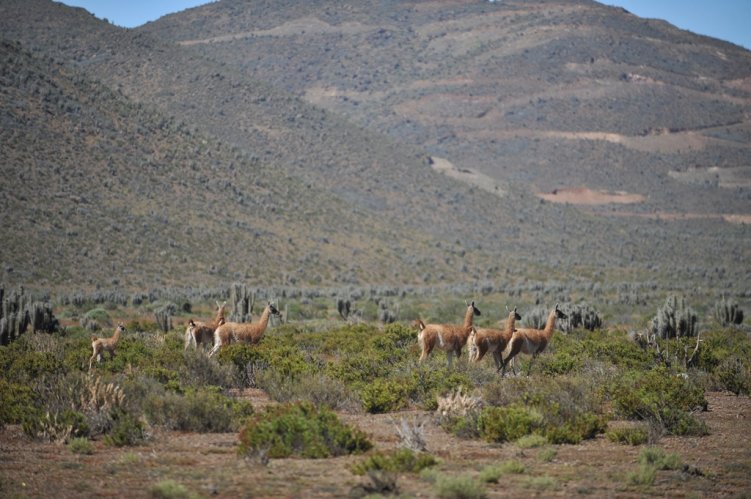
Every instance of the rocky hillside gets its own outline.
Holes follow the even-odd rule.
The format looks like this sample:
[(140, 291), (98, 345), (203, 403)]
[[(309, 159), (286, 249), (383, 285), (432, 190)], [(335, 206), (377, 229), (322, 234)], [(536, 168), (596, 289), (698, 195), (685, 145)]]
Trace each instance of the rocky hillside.
[[(749, 226), (749, 205), (749, 53), (737, 47), (687, 33), (590, 2), (392, 2), (370, 9), (359, 2), (243, 2), (226, 0), (176, 14), (133, 31), (114, 27), (83, 11), (45, 0), (8, 0), (0, 3), (0, 25), (4, 39), (2, 111), (12, 127), (3, 127), (3, 169), (14, 181), (3, 210), (3, 230), (16, 242), (3, 251), (4, 280), (21, 283), (140, 286), (226, 282), (231, 279), (307, 284), (366, 283), (427, 283), (577, 276), (667, 277), (688, 285), (721, 268), (724, 279), (740, 261), (748, 273)], [(110, 163), (134, 184), (112, 202)], [(49, 104), (32, 88), (49, 79), (62, 94)], [(85, 198), (87, 210), (76, 216), (67, 199)], [(66, 206), (57, 224), (32, 222), (56, 212)], [(62, 171), (75, 172), (76, 182), (65, 180)], [(715, 251), (719, 239), (725, 251)]]
[(2, 124), (3, 181), (0, 185), (2, 203), (3, 269), (9, 281), (52, 287), (67, 283), (77, 286), (103, 285), (133, 287), (218, 284), (232, 279), (291, 284), (302, 282), (390, 281), (397, 276), (407, 282), (421, 282), (428, 272), (443, 272), (456, 279), (456, 271), (442, 259), (432, 259), (429, 241), (400, 224), (390, 224), (287, 175), (283, 169), (250, 157), (244, 152), (198, 132), (193, 128), (138, 104), (54, 60), (34, 57), (12, 42), (0, 44)]
[(679, 30), (662, 21), (641, 19), (619, 9), (579, 0), (481, 2), (453, 1), (418, 2), (400, 1), (381, 3), (379, 8), (360, 2), (247, 2), (227, 0), (168, 16), (139, 30), (164, 38), (289, 91), (317, 105), (432, 154), (448, 159), (457, 169), (480, 171), (501, 183), (519, 181), (535, 193), (574, 187), (639, 194), (648, 200), (627, 207), (629, 211), (751, 215), (747, 189), (751, 186), (751, 126), (747, 121), (751, 106), (751, 53), (738, 46)]

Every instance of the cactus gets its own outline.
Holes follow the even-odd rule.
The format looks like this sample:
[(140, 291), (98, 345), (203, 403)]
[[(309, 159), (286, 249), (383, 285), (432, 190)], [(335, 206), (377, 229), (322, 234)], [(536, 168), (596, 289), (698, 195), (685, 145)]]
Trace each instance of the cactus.
[(671, 295), (667, 297), (663, 306), (657, 310), (657, 314), (652, 320), (652, 332), (662, 339), (666, 339), (678, 337), (694, 337), (697, 333), (697, 317), (695, 312), (690, 307), (686, 305), (684, 297), (678, 297)]
[(524, 315), (524, 320), (527, 326), (531, 328), (537, 329), (541, 329), (545, 327), (547, 320), (549, 310), (548, 310), (542, 306), (537, 306), (530, 311)]
[(567, 333), (577, 328), (582, 327), (590, 331), (597, 329), (602, 327), (602, 320), (596, 310), (586, 303), (572, 305), (565, 305), (562, 309), (568, 316), (568, 320), (563, 323), (561, 329)]
[(171, 319), (174, 312), (174, 305), (170, 304), (163, 307), (159, 308), (154, 311), (156, 322), (158, 326), (162, 332), (166, 333), (172, 329), (172, 321)]
[(0, 287), (0, 345), (6, 345), (15, 340), (31, 326), (31, 330), (51, 333), (59, 329), (59, 322), (54, 316), (49, 302), (35, 300), (32, 296), (25, 294), (23, 287), (6, 294), (4, 289)]
[(346, 321), (351, 311), (351, 303), (349, 299), (337, 298), (337, 310), (341, 317)]
[(743, 310), (739, 306), (733, 299), (726, 300), (724, 295), (721, 300), (716, 303), (714, 309), (714, 316), (718, 323), (723, 326), (734, 325), (739, 325), (743, 322), (744, 316)]
[(233, 283), (230, 289), (229, 303), (231, 304), (232, 310), (229, 316), (229, 321), (234, 322), (247, 323), (251, 322), (252, 312), (256, 296), (255, 291), (249, 291), (245, 284), (239, 283)]
[(378, 320), (386, 324), (394, 323), (397, 319), (399, 314), (399, 305), (398, 303), (394, 305), (394, 310), (390, 309), (388, 304), (383, 301), (379, 303)]

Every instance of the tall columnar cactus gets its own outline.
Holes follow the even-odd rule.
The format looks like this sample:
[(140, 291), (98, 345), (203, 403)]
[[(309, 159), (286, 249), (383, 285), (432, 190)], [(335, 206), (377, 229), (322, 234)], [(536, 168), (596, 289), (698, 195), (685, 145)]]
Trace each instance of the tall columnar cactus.
[(248, 289), (245, 284), (239, 283), (233, 283), (230, 289), (229, 303), (231, 306), (231, 312), (229, 316), (229, 321), (244, 323), (251, 322), (252, 309), (254, 304), (256, 295), (255, 292)]
[(174, 313), (175, 309), (173, 304), (170, 304), (163, 307), (159, 308), (154, 311), (156, 322), (161, 331), (165, 333), (169, 332), (172, 328), (172, 316)]
[(347, 320), (351, 311), (351, 303), (349, 299), (341, 298), (337, 298), (337, 310), (341, 317), (345, 320)]
[(59, 328), (59, 321), (54, 317), (50, 303), (41, 301), (36, 301), (32, 296), (25, 294), (24, 289), (14, 290), (6, 295), (5, 290), (0, 287), (0, 345), (6, 345), (16, 339), (30, 327), (32, 331), (53, 332)]
[(565, 305), (560, 308), (568, 315), (568, 319), (561, 324), (560, 329), (566, 332), (569, 332), (577, 328), (582, 327), (590, 331), (597, 329), (602, 327), (602, 319), (594, 308), (588, 304), (584, 303)]
[(659, 338), (664, 339), (679, 337), (694, 337), (697, 333), (697, 317), (695, 312), (690, 307), (686, 305), (685, 298), (671, 295), (667, 297), (663, 306), (657, 309), (657, 314), (652, 321), (653, 334), (656, 334)]
[(735, 300), (731, 299), (726, 300), (724, 295), (721, 300), (715, 303), (714, 313), (716, 321), (723, 326), (734, 325), (738, 325), (742, 323), (744, 318), (744, 314), (743, 311)]

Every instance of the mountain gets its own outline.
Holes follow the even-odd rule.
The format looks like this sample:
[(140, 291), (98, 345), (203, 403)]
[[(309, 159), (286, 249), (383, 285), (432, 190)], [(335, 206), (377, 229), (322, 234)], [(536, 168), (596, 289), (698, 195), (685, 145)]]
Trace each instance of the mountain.
[[(4, 177), (23, 179), (29, 170), (65, 157), (64, 169), (86, 180), (88, 209), (96, 208), (98, 225), (87, 211), (76, 224), (70, 208), (54, 231), (32, 221), (55, 212), (58, 172), (35, 174), (34, 179), (50, 177), (3, 207), (3, 231), (18, 241), (2, 254), (6, 282), (108, 286), (113, 279), (125, 286), (212, 284), (234, 279), (307, 285), (346, 283), (444, 283), (481, 280), (623, 278), (665, 278), (686, 284), (709, 279), (725, 287), (738, 264), (749, 273), (749, 104), (751, 57), (746, 50), (587, 1), (497, 2), (384, 2), (375, 6), (358, 2), (245, 2), (225, 0), (166, 17), (135, 30), (117, 28), (81, 10), (42, 0), (0, 2), (0, 26), (8, 47), (21, 52), (35, 79), (66, 78), (64, 97), (82, 115), (109, 116), (114, 109), (137, 109), (117, 116), (116, 125), (100, 119), (80, 126), (103, 128), (94, 140), (68, 126), (73, 114), (63, 104), (60, 123), (40, 123), (45, 107), (17, 119), (18, 106), (38, 106), (36, 94), (13, 79), (18, 68), (4, 66), (2, 109), (12, 122), (18, 144), (2, 141)], [(117, 238), (121, 252), (113, 269), (105, 249), (87, 253), (87, 272), (73, 272), (90, 239), (104, 249), (109, 225), (130, 229), (140, 225), (152, 251), (140, 252), (127, 233)], [(94, 149), (108, 161), (123, 165), (123, 176), (140, 178), (151, 167), (153, 175), (122, 195), (129, 209), (110, 209), (109, 174)], [(103, 90), (108, 100), (88, 102), (89, 90), (74, 88), (78, 81)], [(211, 179), (218, 190), (189, 203), (184, 192), (211, 188)], [(121, 219), (130, 210), (168, 225)], [(24, 234), (45, 257), (25, 251)], [(164, 123), (169, 132), (153, 138), (154, 123)], [(231, 205), (218, 203), (220, 191), (231, 191)], [(255, 191), (268, 189), (264, 202), (256, 201)], [(187, 228), (206, 242), (185, 236)], [(179, 263), (166, 265), (167, 254)]]
[[(215, 284), (236, 278), (288, 284), (329, 280), (344, 282), (355, 278), (386, 282), (394, 273), (406, 282), (421, 282), (421, 263), (410, 255), (430, 254), (428, 241), (399, 224), (389, 224), (332, 197), (326, 192), (289, 177), (281, 169), (248, 157), (245, 153), (138, 104), (54, 60), (34, 57), (15, 43), (0, 43), (2, 123), (3, 181), (0, 190), (2, 201), (3, 260), (8, 277), (22, 283), (51, 286), (69, 283), (79, 287), (99, 285), (136, 287)], [(452, 273), (451, 266), (425, 258), (433, 271)]]
[(221, 1), (165, 17), (138, 30), (161, 37), (290, 92), (314, 104), (436, 156), (447, 158), (457, 169), (479, 171), (500, 183), (519, 182), (537, 194), (568, 187), (627, 192), (649, 198), (628, 210), (749, 215), (748, 193), (738, 195), (735, 187), (751, 188), (749, 108), (751, 85), (751, 53), (740, 47), (679, 30), (662, 21), (641, 19), (622, 10), (589, 1), (419, 2), (382, 2), (376, 7), (362, 2)]

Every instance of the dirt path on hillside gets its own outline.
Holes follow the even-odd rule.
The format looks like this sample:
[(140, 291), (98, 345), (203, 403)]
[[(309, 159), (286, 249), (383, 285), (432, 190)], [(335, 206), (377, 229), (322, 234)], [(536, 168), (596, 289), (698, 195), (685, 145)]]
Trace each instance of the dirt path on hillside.
[[(157, 431), (146, 444), (127, 448), (112, 448), (96, 441), (94, 455), (74, 455), (64, 446), (30, 441), (18, 426), (8, 426), (0, 434), (0, 496), (69, 497), (109, 496), (148, 497), (151, 486), (167, 479), (173, 480), (202, 496), (233, 497), (346, 497), (353, 487), (370, 480), (352, 474), (348, 468), (363, 457), (355, 456), (319, 460), (289, 459), (272, 460), (266, 465), (238, 458), (235, 449), (237, 438), (235, 433), (205, 434)], [(685, 463), (699, 470), (702, 474), (660, 471), (654, 485), (647, 488), (629, 485), (626, 474), (637, 470), (638, 455), (642, 448), (613, 444), (602, 436), (578, 445), (555, 446), (556, 456), (550, 463), (538, 458), (539, 449), (522, 450), (511, 444), (497, 445), (475, 440), (462, 440), (446, 434), (425, 411), (408, 411), (387, 415), (341, 414), (341, 418), (367, 432), (379, 450), (392, 450), (399, 444), (394, 427), (400, 418), (426, 420), (425, 433), (430, 452), (441, 459), (440, 471), (451, 475), (468, 474), (475, 475), (486, 466), (510, 459), (520, 460), (526, 468), (523, 474), (505, 476), (499, 484), (487, 484), (489, 497), (522, 496), (569, 497), (573, 495), (587, 495), (591, 497), (630, 497), (644, 495), (679, 497), (691, 496), (708, 497), (738, 496), (751, 492), (751, 399), (723, 393), (708, 393), (709, 410), (699, 416), (709, 424), (711, 435), (704, 437), (671, 437), (661, 439), (659, 446), (680, 455)], [(400, 475), (396, 483), (403, 494), (419, 497), (434, 497), (435, 486), (414, 475)], [(252, 391), (243, 394), (258, 407), (270, 403), (262, 392)]]

